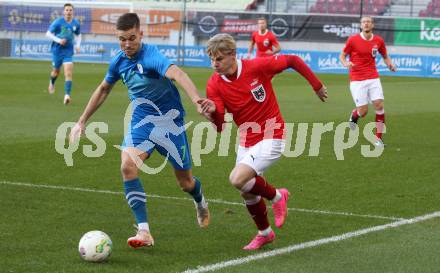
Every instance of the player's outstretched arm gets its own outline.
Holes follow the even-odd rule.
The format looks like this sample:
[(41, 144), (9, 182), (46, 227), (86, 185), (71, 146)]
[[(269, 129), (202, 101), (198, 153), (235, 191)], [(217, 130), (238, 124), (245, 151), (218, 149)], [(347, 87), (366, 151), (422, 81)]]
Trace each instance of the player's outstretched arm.
[(168, 79), (175, 80), (184, 90), (196, 107), (197, 107), (200, 97), (197, 88), (187, 74), (176, 65), (171, 65), (168, 69), (165, 75)]
[(74, 142), (78, 140), (85, 129), (85, 125), (88, 120), (99, 107), (100, 107), (107, 97), (113, 86), (104, 80), (97, 88), (92, 95), (83, 113), (74, 127), (73, 127), (69, 136), (69, 141)]
[(317, 91), (316, 90), (316, 94), (322, 102), (325, 102), (328, 97), (327, 88), (323, 85), (321, 89)]

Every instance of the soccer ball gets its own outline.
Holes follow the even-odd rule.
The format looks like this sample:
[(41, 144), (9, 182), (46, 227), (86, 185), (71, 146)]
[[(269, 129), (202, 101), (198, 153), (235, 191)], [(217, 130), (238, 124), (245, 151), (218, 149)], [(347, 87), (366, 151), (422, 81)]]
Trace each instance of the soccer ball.
[(112, 251), (112, 242), (109, 236), (105, 233), (101, 231), (89, 231), (83, 235), (79, 242), (78, 250), (80, 255), (83, 260), (93, 262), (101, 262), (106, 260), (110, 255)]

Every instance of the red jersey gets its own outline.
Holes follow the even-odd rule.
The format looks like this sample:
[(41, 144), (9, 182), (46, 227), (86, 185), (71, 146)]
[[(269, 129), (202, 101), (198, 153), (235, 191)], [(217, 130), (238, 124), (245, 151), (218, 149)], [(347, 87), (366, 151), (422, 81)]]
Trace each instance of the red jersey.
[(376, 68), (376, 64), (375, 60), (378, 51), (383, 57), (387, 57), (387, 52), (385, 44), (382, 38), (378, 35), (374, 35), (370, 40), (366, 40), (361, 33), (353, 36), (349, 37), (343, 50), (345, 54), (349, 55), (349, 60), (355, 65), (349, 70), (350, 80), (353, 81), (361, 81), (363, 80), (379, 78), (379, 75)]
[(285, 56), (281, 55), (264, 58), (258, 58), (250, 60), (237, 60), (238, 70), (236, 80), (230, 80), (226, 77), (215, 72), (208, 81), (207, 88), (207, 98), (213, 101), (216, 106), (216, 111), (214, 115), (214, 122), (217, 126), (217, 130), (221, 132), (221, 127), (224, 121), (225, 110), (232, 114), (234, 121), (240, 129), (240, 145), (246, 147), (250, 147), (265, 139), (282, 139), (284, 130), (284, 121), (281, 115), (271, 81), (273, 76), (285, 70), (288, 66)]
[(271, 31), (267, 30), (266, 34), (262, 35), (259, 34), (259, 30), (252, 33), (252, 40), (256, 45), (256, 55), (257, 57), (261, 57), (272, 56), (265, 53), (268, 50), (272, 50), (273, 46), (277, 46), (279, 44), (275, 36)]

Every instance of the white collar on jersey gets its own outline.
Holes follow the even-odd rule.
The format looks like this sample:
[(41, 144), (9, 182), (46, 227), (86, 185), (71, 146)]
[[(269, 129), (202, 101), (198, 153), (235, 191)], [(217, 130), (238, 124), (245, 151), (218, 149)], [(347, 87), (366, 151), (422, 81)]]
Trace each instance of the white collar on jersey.
[[(240, 77), (242, 69), (242, 61), (239, 59), (238, 58), (236, 62), (237, 64), (237, 80)], [(231, 82), (225, 75), (221, 75), (221, 78), (227, 82)]]
[(373, 40), (374, 34), (372, 34), (371, 38), (368, 40), (366, 38), (363, 33), (362, 31), (360, 34), (361, 38), (367, 41), (370, 41)]
[(267, 34), (269, 30), (267, 28), (264, 33), (261, 33), (259, 29), (258, 31), (258, 35), (263, 36)]

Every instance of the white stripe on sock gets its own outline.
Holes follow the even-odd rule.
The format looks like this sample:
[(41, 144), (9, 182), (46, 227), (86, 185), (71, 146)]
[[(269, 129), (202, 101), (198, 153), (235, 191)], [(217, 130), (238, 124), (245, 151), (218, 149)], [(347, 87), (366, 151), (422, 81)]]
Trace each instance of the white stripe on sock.
[(139, 195), (145, 197), (146, 197), (146, 196), (145, 192), (136, 191), (132, 191), (127, 194), (126, 195), (126, 199), (129, 199), (131, 195)]

